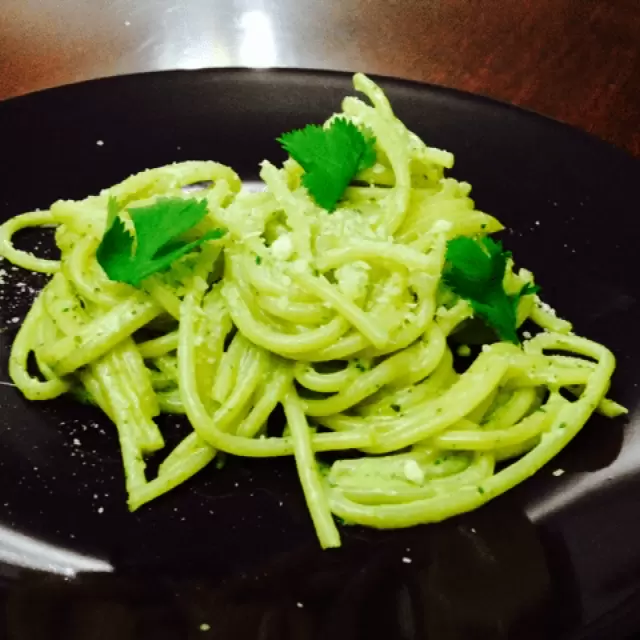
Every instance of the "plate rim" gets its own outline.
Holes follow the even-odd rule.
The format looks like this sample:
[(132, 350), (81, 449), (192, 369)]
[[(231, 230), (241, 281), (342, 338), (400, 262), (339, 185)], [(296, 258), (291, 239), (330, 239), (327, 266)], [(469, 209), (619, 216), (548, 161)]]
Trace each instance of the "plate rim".
[[(205, 76), (224, 76), (243, 75), (256, 77), (271, 75), (283, 77), (290, 76), (328, 77), (338, 79), (349, 80), (357, 71), (342, 69), (326, 69), (315, 67), (292, 67), (282, 66), (265, 68), (230, 66), (228, 67), (204, 67), (192, 69), (180, 68), (144, 70), (134, 72), (99, 76), (38, 89), (6, 98), (0, 100), (0, 126), (5, 108), (27, 101), (39, 100), (71, 90), (88, 90), (97, 85), (126, 82), (141, 80), (145, 82), (160, 78), (169, 78)], [(640, 159), (626, 149), (585, 129), (530, 108), (482, 93), (476, 93), (460, 88), (397, 76), (361, 71), (376, 82), (420, 91), (424, 91), (458, 100), (475, 102), (495, 110), (506, 110), (548, 127), (555, 127), (561, 133), (583, 139), (582, 143), (598, 147), (601, 153), (608, 153), (618, 155), (619, 160), (629, 162), (629, 166), (635, 165), (640, 167)]]

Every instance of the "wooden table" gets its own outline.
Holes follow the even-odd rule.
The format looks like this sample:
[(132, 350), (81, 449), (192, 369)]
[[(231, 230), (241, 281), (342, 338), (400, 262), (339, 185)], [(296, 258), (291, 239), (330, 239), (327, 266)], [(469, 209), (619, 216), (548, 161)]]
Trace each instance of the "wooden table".
[(163, 69), (238, 66), (306, 67), (355, 70), (391, 75), (450, 86), (512, 102), (578, 126), (640, 156), (640, 0), (322, 0), (242, 0), (231, 3), (220, 0), (104, 0), (99, 3), (80, 0), (0, 0), (0, 99), (48, 87), (108, 75)]

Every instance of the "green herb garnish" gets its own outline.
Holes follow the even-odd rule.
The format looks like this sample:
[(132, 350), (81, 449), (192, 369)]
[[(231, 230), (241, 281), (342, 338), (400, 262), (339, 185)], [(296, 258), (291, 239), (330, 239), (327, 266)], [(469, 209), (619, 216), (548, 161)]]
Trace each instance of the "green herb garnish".
[(503, 251), (502, 244), (487, 237), (477, 240), (466, 237), (458, 237), (447, 242), (446, 263), (444, 274), (444, 282), (453, 292), (470, 303), (474, 311), (485, 323), (496, 331), (500, 339), (518, 344), (519, 340), (516, 331), (516, 314), (519, 301), (523, 296), (537, 293), (540, 289), (537, 285), (525, 284), (519, 292), (511, 295), (506, 292), (503, 285), (508, 260), (511, 256), (511, 252)]
[(308, 125), (303, 129), (283, 134), (278, 141), (287, 152), (305, 171), (301, 181), (318, 205), (330, 212), (334, 211), (339, 200), (352, 179), (357, 173), (374, 165), (376, 161), (376, 155), (374, 147), (375, 139), (368, 131), (363, 131), (351, 122), (343, 118), (335, 118), (327, 128), (316, 125)]
[(219, 239), (227, 232), (222, 229), (216, 229), (191, 242), (186, 242), (178, 239), (200, 222), (207, 215), (207, 205), (205, 200), (173, 198), (159, 198), (155, 203), (148, 206), (132, 208), (127, 210), (135, 231), (135, 235), (131, 234), (120, 216), (119, 208), (115, 198), (110, 198), (108, 204), (108, 213), (106, 230), (97, 251), (98, 262), (111, 280), (139, 286), (140, 282), (151, 275), (169, 268), (174, 261), (188, 253), (207, 240)]

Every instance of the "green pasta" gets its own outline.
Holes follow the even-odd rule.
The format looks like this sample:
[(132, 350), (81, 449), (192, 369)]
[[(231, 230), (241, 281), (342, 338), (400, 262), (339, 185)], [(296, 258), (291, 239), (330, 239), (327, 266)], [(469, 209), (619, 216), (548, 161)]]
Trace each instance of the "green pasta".
[[(115, 423), (131, 511), (168, 492), (208, 466), (220, 452), (245, 458), (293, 456), (321, 547), (339, 547), (340, 535), (333, 514), (348, 524), (395, 529), (438, 521), (478, 507), (531, 476), (568, 444), (595, 411), (614, 418), (627, 410), (606, 397), (616, 362), (606, 347), (573, 334), (570, 323), (556, 316), (534, 293), (532, 273), (520, 268), (488, 237), (504, 228), (498, 220), (474, 207), (469, 185), (444, 175), (454, 162), (451, 153), (429, 147), (396, 118), (383, 91), (364, 75), (356, 74), (353, 85), (370, 100), (346, 97), (339, 118), (368, 131), (376, 163), (364, 163), (332, 211), (323, 210), (305, 186), (303, 167), (290, 157), (280, 168), (265, 160), (261, 169), (264, 192), (243, 191), (240, 178), (229, 168), (214, 162), (182, 162), (141, 172), (83, 201), (56, 201), (48, 211), (21, 214), (0, 225), (0, 255), (26, 269), (52, 274), (18, 331), (10, 356), (9, 375), (28, 400), (47, 400), (70, 392), (94, 403)], [(130, 211), (189, 196), (185, 188), (198, 183), (207, 215), (183, 238), (193, 249), (135, 287), (110, 280), (96, 254), (110, 223), (107, 214), (113, 203)], [(447, 282), (446, 272), (451, 240), (468, 237), (499, 257), (502, 282), (491, 281), (482, 301), (462, 297)], [(455, 369), (456, 341), (480, 318), (491, 318), (486, 307), (499, 294), (512, 319), (512, 334), (527, 320), (540, 331), (520, 344), (488, 338), (475, 355), (464, 345), (465, 371)], [(145, 471), (145, 456), (166, 446), (155, 419), (160, 412), (184, 415), (193, 429), (167, 456), (153, 479)], [(61, 260), (45, 260), (14, 248), (11, 237), (23, 228), (55, 225)], [(329, 467), (317, 461), (322, 452), (350, 452)], [(286, 425), (266, 425), (278, 404), (283, 406)], [(34, 377), (26, 366), (32, 352), (42, 376)]]

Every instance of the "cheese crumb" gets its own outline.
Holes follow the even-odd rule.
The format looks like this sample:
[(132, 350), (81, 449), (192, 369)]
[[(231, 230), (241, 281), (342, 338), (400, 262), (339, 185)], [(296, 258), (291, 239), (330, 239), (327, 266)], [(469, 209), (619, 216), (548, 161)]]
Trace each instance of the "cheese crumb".
[(543, 301), (538, 298), (538, 303), (541, 309), (553, 316), (557, 316), (557, 312), (547, 303)]
[(457, 349), (457, 354), (462, 357), (469, 357), (471, 354), (471, 350), (469, 346), (464, 344), (461, 344)]
[(433, 233), (446, 232), (450, 231), (452, 227), (452, 223), (446, 220), (439, 219), (432, 226), (431, 230)]
[(561, 468), (555, 469), (552, 473), (553, 476), (558, 477), (562, 476), (565, 472), (565, 470)]
[(418, 485), (422, 485), (424, 481), (424, 473), (423, 471), (415, 460), (409, 460), (405, 462), (403, 469), (405, 477), (411, 482)]
[(305, 260), (299, 259), (291, 263), (291, 268), (293, 272), (298, 273), (303, 273), (309, 269), (309, 263)]
[(271, 246), (271, 251), (275, 258), (282, 260), (287, 260), (291, 255), (293, 251), (293, 244), (289, 234), (285, 234), (278, 237)]

